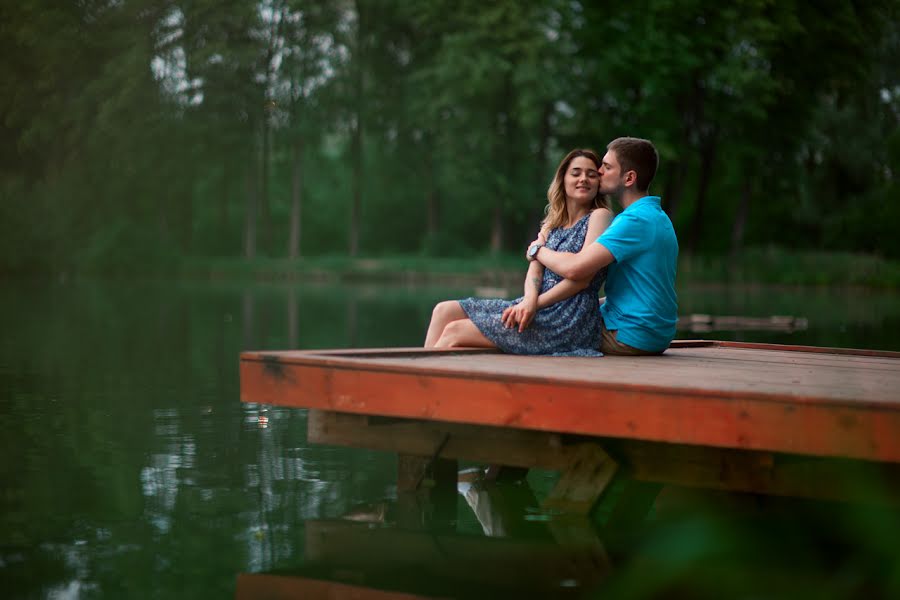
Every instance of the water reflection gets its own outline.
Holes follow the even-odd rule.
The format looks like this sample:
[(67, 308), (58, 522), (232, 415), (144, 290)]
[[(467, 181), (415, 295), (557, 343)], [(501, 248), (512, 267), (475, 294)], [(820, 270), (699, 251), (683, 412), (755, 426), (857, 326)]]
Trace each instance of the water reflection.
[[(894, 332), (900, 330), (900, 299), (896, 293), (847, 289), (772, 288), (751, 286), (736, 288), (708, 286), (679, 288), (679, 338), (697, 337), (698, 332), (714, 339), (891, 350), (900, 349), (900, 342)], [(244, 348), (253, 349), (420, 346), (434, 304), (443, 299), (465, 297), (482, 290), (463, 288), (378, 288), (370, 286), (348, 287), (335, 286), (301, 290), (288, 286), (269, 288), (244, 304)], [(280, 295), (284, 309), (276, 307)], [(515, 291), (507, 290), (506, 296), (515, 296)]]
[(490, 598), (503, 597), (548, 598), (576, 598), (596, 586), (608, 570), (607, 558), (597, 543), (578, 544), (571, 541), (562, 544), (550, 537), (538, 539), (480, 537), (452, 532), (415, 531), (396, 527), (378, 527), (345, 521), (311, 520), (306, 523), (303, 564), (275, 571), (279, 579), (240, 575), (235, 598), (264, 598), (276, 585), (280, 592), (275, 597), (308, 597), (312, 586), (334, 592), (350, 586), (362, 595), (362, 590), (411, 594), (417, 597)]
[[(381, 544), (407, 538), (400, 532), (389, 532), (398, 500), (395, 457), (373, 452), (307, 445), (305, 412), (240, 403), (237, 354), (243, 349), (418, 346), (436, 300), (471, 295), (472, 289), (128, 284), (19, 284), (0, 287), (0, 435), (5, 447), (0, 456), (0, 586), (5, 597), (167, 597), (218, 598), (234, 596), (236, 574), (274, 572), (308, 566), (332, 574), (351, 567), (367, 574), (366, 553), (388, 560)], [(684, 314), (768, 316), (773, 314), (806, 315), (809, 328), (792, 332), (716, 332), (716, 338), (898, 350), (900, 311), (897, 295), (837, 291), (680, 289)], [(507, 562), (495, 567), (534, 575), (534, 590), (556, 589), (563, 576), (535, 581), (549, 571), (526, 560), (547, 556), (548, 549), (567, 557), (565, 547), (528, 497), (489, 498), (493, 492), (472, 488), (460, 498), (452, 529), (413, 531), (405, 548), (410, 551), (429, 535), (465, 557), (470, 553), (489, 565), (488, 551), (522, 558), (524, 563)], [(833, 559), (851, 577), (870, 578), (869, 564), (893, 569), (892, 523), (888, 517), (856, 513), (813, 523), (824, 530), (836, 524), (856, 533), (841, 542), (855, 549), (850, 559)], [(637, 566), (623, 555), (654, 559), (667, 548), (682, 560), (680, 574), (722, 547), (702, 536), (703, 526), (680, 528), (661, 529), (652, 552), (610, 552), (615, 569), (602, 581), (612, 589)], [(317, 523), (336, 523), (335, 536), (374, 535), (349, 565), (332, 564), (310, 546)], [(356, 523), (341, 518), (362, 506), (385, 503), (384, 524)], [(538, 473), (531, 481), (533, 494), (549, 488)], [(799, 542), (791, 548), (799, 557), (809, 549)], [(484, 573), (466, 575), (474, 587)], [(504, 501), (515, 510), (495, 510)]]
[[(639, 597), (891, 598), (899, 590), (893, 569), (897, 566), (896, 541), (887, 541), (898, 532), (898, 512), (748, 495), (718, 494), (675, 489), (646, 524), (607, 540), (603, 529), (562, 515), (549, 515), (525, 533), (483, 537), (463, 526), (464, 515), (450, 528), (402, 526), (420, 520), (397, 515), (411, 505), (399, 499), (382, 509), (395, 517), (362, 523), (354, 519), (308, 519), (304, 528), (303, 553), (267, 571), (239, 575), (235, 598), (333, 597), (345, 593), (351, 597), (530, 598)], [(512, 523), (523, 515), (495, 507), (490, 511)]]

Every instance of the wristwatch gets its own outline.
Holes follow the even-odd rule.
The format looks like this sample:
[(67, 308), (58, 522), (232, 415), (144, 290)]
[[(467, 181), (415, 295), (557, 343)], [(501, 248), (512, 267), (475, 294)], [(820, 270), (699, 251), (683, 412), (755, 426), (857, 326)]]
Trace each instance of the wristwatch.
[(527, 255), (530, 258), (535, 258), (539, 250), (544, 244), (543, 242), (535, 242), (529, 247)]

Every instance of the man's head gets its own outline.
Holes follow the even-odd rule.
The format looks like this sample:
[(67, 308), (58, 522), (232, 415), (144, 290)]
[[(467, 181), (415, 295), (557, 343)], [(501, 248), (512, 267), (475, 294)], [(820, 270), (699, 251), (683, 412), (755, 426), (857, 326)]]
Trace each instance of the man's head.
[(657, 151), (651, 142), (644, 139), (628, 137), (620, 137), (609, 143), (607, 147), (607, 152), (602, 161), (600, 192), (615, 197), (621, 197), (624, 192), (629, 189), (640, 194), (646, 194), (657, 170), (659, 160)]

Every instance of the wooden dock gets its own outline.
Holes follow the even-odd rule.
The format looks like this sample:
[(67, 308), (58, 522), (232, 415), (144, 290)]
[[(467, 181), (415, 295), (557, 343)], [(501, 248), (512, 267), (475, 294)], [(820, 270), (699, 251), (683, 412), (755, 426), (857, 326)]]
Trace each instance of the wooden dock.
[(900, 353), (860, 350), (706, 341), (676, 341), (664, 355), (653, 357), (554, 358), (514, 356), (479, 350), (374, 349), (262, 352), (246, 352), (241, 355), (241, 401), (310, 409), (310, 441), (395, 451), (413, 462), (401, 461), (400, 486), (414, 488), (438, 459), (466, 459), (492, 464), (558, 469), (564, 473), (549, 502), (577, 510), (589, 510), (615, 474), (625, 473), (637, 481), (817, 498), (854, 499), (865, 492), (859, 486), (835, 482), (876, 481), (892, 501), (900, 497), (896, 485), (882, 483), (900, 480)]

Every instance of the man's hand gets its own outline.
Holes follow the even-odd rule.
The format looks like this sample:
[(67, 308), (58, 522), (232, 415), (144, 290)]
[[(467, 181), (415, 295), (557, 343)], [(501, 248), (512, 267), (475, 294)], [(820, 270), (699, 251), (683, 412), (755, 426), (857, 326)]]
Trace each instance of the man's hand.
[(531, 323), (537, 311), (537, 299), (526, 297), (518, 304), (509, 307), (504, 310), (501, 317), (502, 323), (508, 328), (513, 328), (517, 326), (519, 333), (523, 332)]

